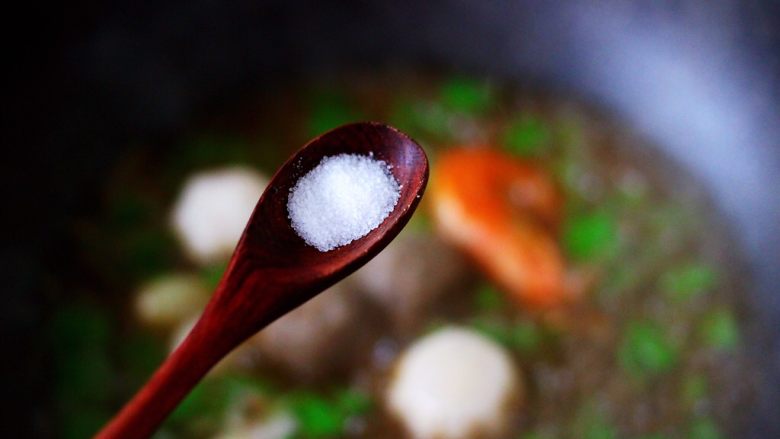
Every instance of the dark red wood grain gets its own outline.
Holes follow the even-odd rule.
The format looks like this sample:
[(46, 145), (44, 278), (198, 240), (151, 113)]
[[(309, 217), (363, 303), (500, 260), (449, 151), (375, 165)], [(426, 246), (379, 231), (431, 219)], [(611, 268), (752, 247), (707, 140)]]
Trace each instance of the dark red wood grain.
[[(350, 274), (380, 252), (405, 226), (423, 194), (428, 179), (428, 162), (423, 150), (408, 136), (384, 124), (368, 122), (345, 125), (314, 139), (300, 150), (279, 169), (258, 202), (219, 285), (197, 324), (183, 342), (160, 367), (146, 384), (96, 436), (101, 439), (136, 438), (149, 437), (190, 390), (218, 361), (239, 344), (273, 321)], [(400, 197), (394, 210), (379, 227), (364, 237), (345, 246), (323, 253), (308, 245), (295, 233), (290, 224), (286, 206), (290, 189), (300, 177), (317, 165), (323, 157), (343, 153), (372, 154), (390, 165), (395, 178), (402, 185)]]

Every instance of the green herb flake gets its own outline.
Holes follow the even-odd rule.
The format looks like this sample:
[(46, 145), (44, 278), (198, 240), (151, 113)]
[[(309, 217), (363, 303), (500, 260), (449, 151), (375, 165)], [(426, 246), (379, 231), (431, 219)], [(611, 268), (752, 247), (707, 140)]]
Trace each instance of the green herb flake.
[(204, 380), (197, 384), (178, 405), (173, 411), (165, 423), (185, 422), (187, 420), (195, 417), (202, 413), (209, 411), (208, 404), (209, 399), (205, 395), (207, 392), (208, 382)]
[(180, 427), (194, 434), (195, 431), (208, 430), (219, 424), (227, 413), (247, 398), (262, 397), (268, 396), (273, 391), (267, 383), (255, 377), (242, 375), (227, 374), (216, 376), (208, 376), (195, 387), (176, 408), (166, 422), (166, 425)]
[(691, 263), (676, 268), (662, 276), (660, 283), (661, 289), (674, 299), (680, 301), (689, 300), (710, 290), (717, 284), (717, 276), (714, 270), (706, 265), (698, 263)]
[(173, 411), (166, 422), (167, 423), (189, 424), (197, 420), (208, 422), (216, 422), (224, 412), (229, 404), (226, 394), (224, 383), (218, 378), (208, 377), (196, 385), (192, 390)]
[(606, 212), (598, 211), (592, 213), (574, 216), (569, 219), (565, 225), (563, 235), (563, 241), (569, 255), (576, 260), (581, 261), (593, 259), (606, 256), (617, 247), (618, 237), (617, 224), (613, 216)]
[(206, 287), (210, 290), (215, 289), (218, 285), (227, 267), (227, 261), (223, 261), (209, 265), (200, 270), (200, 276), (204, 283)]
[(552, 136), (549, 127), (540, 120), (530, 116), (524, 116), (519, 119), (509, 124), (504, 132), (503, 141), (504, 147), (509, 151), (520, 156), (528, 157), (538, 155), (550, 146)]
[(490, 339), (512, 350), (522, 353), (530, 353), (537, 349), (541, 343), (542, 339), (542, 335), (536, 324), (530, 321), (522, 320), (513, 323), (509, 323), (494, 319), (482, 318), (477, 318), (472, 323), (472, 327), (478, 332)]
[(311, 107), (308, 125), (308, 131), (310, 136), (315, 136), (344, 124), (357, 121), (363, 118), (362, 114), (350, 105), (346, 97), (334, 92), (322, 92), (315, 94)]
[(491, 285), (489, 284), (484, 284), (478, 288), (475, 297), (475, 304), (478, 310), (486, 312), (500, 311), (501, 309), (505, 309), (506, 303), (501, 292)]
[(587, 426), (583, 436), (586, 439), (616, 439), (618, 436), (615, 427), (605, 421), (598, 423), (594, 423)]
[(440, 95), (443, 105), (449, 109), (459, 112), (472, 115), (483, 113), (493, 105), (495, 99), (493, 91), (489, 84), (477, 80), (460, 77), (456, 77), (445, 82), (440, 89)]
[(579, 411), (573, 427), (575, 429), (574, 436), (586, 439), (616, 439), (618, 435), (616, 428), (610, 421), (605, 414), (597, 410), (590, 404), (585, 404)]
[(346, 388), (337, 393), (336, 398), (337, 405), (342, 412), (348, 417), (355, 416), (359, 416), (365, 414), (371, 410), (373, 406), (373, 402), (368, 394), (364, 392), (349, 388)]
[(236, 401), (248, 395), (273, 395), (277, 393), (275, 388), (271, 383), (256, 376), (244, 375), (224, 375), (221, 380), (225, 396), (229, 402)]
[(740, 338), (738, 325), (734, 316), (728, 309), (720, 309), (711, 312), (705, 317), (701, 325), (701, 332), (705, 342), (711, 347), (722, 350), (733, 350), (739, 343)]
[(479, 318), (472, 321), (471, 326), (478, 332), (497, 343), (507, 347), (511, 346), (512, 342), (512, 337), (505, 324), (496, 320), (483, 318)]
[(720, 431), (717, 425), (709, 418), (699, 418), (692, 423), (688, 437), (691, 439), (724, 439), (725, 437)]
[(344, 421), (344, 417), (341, 411), (337, 405), (318, 395), (311, 393), (301, 393), (294, 396), (290, 402), (292, 411), (298, 422), (302, 434), (307, 437), (314, 438), (320, 438), (335, 437), (342, 433)]
[(419, 136), (423, 137), (429, 136), (438, 139), (448, 139), (450, 134), (450, 129), (449, 127), (452, 116), (451, 112), (445, 109), (441, 104), (436, 102), (414, 101), (403, 99), (396, 103), (389, 120), (400, 129), (406, 131), (415, 136)]
[(660, 374), (668, 371), (674, 367), (677, 362), (679, 355), (676, 348), (671, 343), (660, 327), (652, 323), (646, 322), (634, 322), (628, 326), (618, 353), (620, 363), (625, 370), (632, 375), (640, 378)]
[(513, 325), (511, 337), (513, 348), (521, 352), (530, 352), (536, 350), (539, 346), (541, 342), (541, 335), (539, 329), (535, 323), (528, 321), (520, 321), (522, 322), (517, 322)]

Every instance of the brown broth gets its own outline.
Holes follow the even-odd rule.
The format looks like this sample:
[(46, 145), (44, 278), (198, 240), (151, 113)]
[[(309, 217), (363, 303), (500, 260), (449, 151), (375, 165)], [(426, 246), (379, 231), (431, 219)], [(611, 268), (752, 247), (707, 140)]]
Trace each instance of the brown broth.
[[(523, 117), (542, 125), (543, 145), (530, 159), (555, 176), (566, 198), (566, 217), (605, 211), (615, 221), (618, 244), (612, 255), (580, 262), (570, 261), (570, 267), (591, 281), (584, 298), (575, 305), (546, 315), (533, 314), (504, 299), (496, 310), (476, 307), (477, 291), (491, 283), (472, 265), (463, 266), (459, 286), (440, 293), (418, 316), (400, 324), (381, 306), (365, 297), (359, 284), (349, 278), (342, 287), (356, 313), (354, 337), (343, 337), (349, 351), (331, 373), (302, 378), (247, 346), (236, 373), (269, 382), (275, 390), (260, 398), (272, 407), (285, 406), (286, 395), (303, 392), (325, 393), (345, 385), (368, 393), (373, 401), (370, 411), (351, 417), (343, 434), (350, 437), (393, 438), (407, 437), (398, 421), (382, 407), (382, 394), (392, 376), (394, 362), (408, 344), (438, 325), (454, 323), (472, 327), (525, 325), (533, 347), (509, 348), (526, 386), (523, 405), (514, 415), (511, 438), (589, 438), (636, 437), (681, 438), (710, 420), (725, 435), (737, 433), (752, 395), (751, 365), (741, 344), (718, 349), (703, 342), (705, 321), (715, 315), (735, 316), (738, 322), (745, 318), (740, 297), (743, 265), (728, 232), (701, 187), (673, 162), (611, 117), (571, 99), (530, 88), (464, 80), (470, 86), (490, 90), (484, 110), (454, 110), (441, 103), (440, 89), (447, 81), (436, 75), (401, 75), (361, 76), (319, 84), (266, 91), (234, 112), (195, 129), (193, 139), (205, 131), (226, 138), (241, 138), (238, 158), (222, 157), (216, 148), (217, 163), (247, 163), (270, 173), (293, 148), (317, 133), (311, 130), (354, 119), (387, 121), (407, 131), (429, 151), (434, 174), (437, 154), (450, 146), (474, 144), (503, 148), (507, 124)], [(130, 191), (156, 208), (154, 215), (164, 215), (182, 180), (191, 171), (213, 164), (207, 159), (180, 162), (176, 155), (187, 151), (186, 145), (159, 154), (153, 147), (141, 147), (116, 174), (116, 184), (109, 189), (109, 199), (120, 197), (119, 192)], [(621, 361), (629, 327), (641, 334), (646, 324), (660, 330), (666, 343), (674, 346), (674, 364), (661, 372), (633, 375)], [(663, 286), (670, 273), (686, 266), (708, 266), (718, 280), (685, 299), (675, 299)], [(166, 425), (166, 432), (179, 436), (208, 436), (226, 426), (221, 412), (195, 428), (176, 418)], [(428, 223), (425, 200), (405, 235), (425, 240), (435, 233)], [(166, 269), (199, 271), (180, 251), (174, 250)], [(113, 273), (104, 275), (106, 284), (133, 290), (142, 276), (128, 279)], [(101, 270), (99, 253), (86, 256), (95, 270)], [(165, 228), (164, 221), (151, 219), (145, 228)], [(139, 331), (131, 318), (126, 332)]]

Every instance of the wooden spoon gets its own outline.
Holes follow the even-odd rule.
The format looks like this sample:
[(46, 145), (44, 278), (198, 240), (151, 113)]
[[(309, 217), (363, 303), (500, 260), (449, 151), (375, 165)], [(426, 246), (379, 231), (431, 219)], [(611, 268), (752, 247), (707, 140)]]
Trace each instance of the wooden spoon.
[[(182, 399), (215, 364), (239, 344), (267, 325), (350, 274), (380, 252), (403, 228), (413, 213), (424, 191), (428, 176), (428, 162), (423, 150), (408, 136), (387, 125), (369, 122), (350, 124), (333, 130), (313, 140), (302, 148), (279, 169), (260, 198), (223, 276), (204, 312), (188, 336), (160, 367), (146, 384), (95, 437), (102, 438), (144, 438), (150, 436)], [(290, 226), (287, 209), (288, 193), (297, 180), (318, 164), (323, 157), (342, 153), (369, 154), (391, 165), (391, 172), (402, 187), (399, 199), (393, 211), (378, 227), (365, 236), (345, 246), (326, 252), (321, 252), (306, 244)]]

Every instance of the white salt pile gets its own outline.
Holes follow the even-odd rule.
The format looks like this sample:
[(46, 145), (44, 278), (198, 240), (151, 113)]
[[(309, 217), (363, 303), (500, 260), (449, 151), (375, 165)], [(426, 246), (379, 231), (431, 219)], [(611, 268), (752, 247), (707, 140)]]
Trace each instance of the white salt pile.
[(312, 170), (302, 177), (290, 191), (287, 208), (293, 229), (310, 245), (324, 252), (349, 243), (364, 236), (377, 227), (393, 210), (400, 195), (400, 187), (385, 162), (372, 157), (353, 154), (341, 154), (326, 157)]

